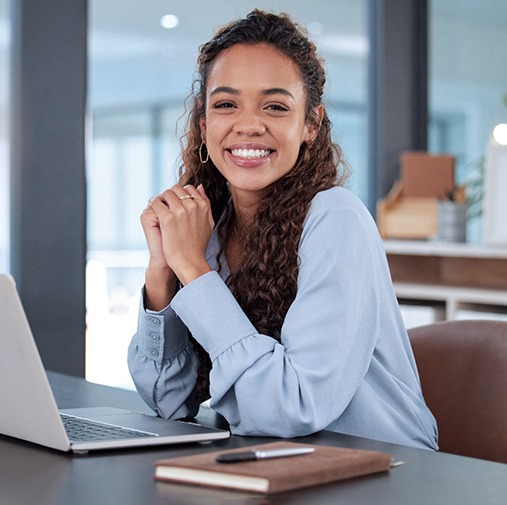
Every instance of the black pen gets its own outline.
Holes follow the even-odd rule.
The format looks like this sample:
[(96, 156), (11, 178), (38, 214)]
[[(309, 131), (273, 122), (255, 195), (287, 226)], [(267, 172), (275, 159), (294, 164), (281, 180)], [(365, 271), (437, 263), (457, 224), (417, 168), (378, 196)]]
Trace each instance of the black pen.
[(245, 461), (251, 461), (294, 456), (312, 453), (316, 450), (313, 448), (281, 448), (283, 449), (265, 450), (258, 450), (254, 449), (242, 452), (233, 452), (220, 454), (216, 457), (216, 461), (222, 463), (233, 463)]

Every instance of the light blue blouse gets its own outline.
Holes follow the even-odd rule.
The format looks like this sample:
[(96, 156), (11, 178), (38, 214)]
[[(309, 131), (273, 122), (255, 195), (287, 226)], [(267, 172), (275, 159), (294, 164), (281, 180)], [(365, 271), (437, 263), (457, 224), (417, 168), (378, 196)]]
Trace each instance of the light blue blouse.
[(207, 260), (213, 270), (190, 283), (178, 292), (168, 307), (158, 313), (145, 312), (141, 301), (138, 329), (129, 348), (129, 367), (139, 393), (158, 414), (167, 418), (179, 418), (195, 415), (198, 408), (194, 394), (196, 379), (196, 358), (187, 338), (187, 327), (210, 355), (212, 362), (210, 377), (211, 407), (227, 419), (233, 434), (286, 437), (301, 436), (325, 429), (352, 435), (423, 448), (437, 449), (437, 429), (435, 420), (423, 401), (415, 362), (393, 289), (383, 245), (372, 217), (357, 197), (346, 189), (338, 187), (316, 194), (303, 227), (299, 251), (300, 261), (297, 295), (287, 313), (281, 331), (281, 343), (256, 331), (224, 282), (229, 272), (226, 265), (217, 273), (217, 256), (220, 246), (218, 234), (213, 232), (207, 251)]

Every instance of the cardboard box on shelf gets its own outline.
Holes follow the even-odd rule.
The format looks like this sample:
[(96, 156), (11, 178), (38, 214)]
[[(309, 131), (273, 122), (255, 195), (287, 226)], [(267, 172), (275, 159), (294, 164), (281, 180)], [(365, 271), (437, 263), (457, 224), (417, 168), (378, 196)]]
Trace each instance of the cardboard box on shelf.
[(435, 155), (422, 151), (408, 151), (401, 154), (400, 158), (401, 170), (401, 178), (395, 184), (387, 196), (379, 200), (377, 204), (377, 224), (382, 238), (405, 239), (430, 239), (438, 236), (438, 200), (447, 200), (464, 201), (464, 190), (455, 186), (455, 160), (453, 156), (445, 154)]
[(452, 193), (455, 187), (455, 157), (445, 154), (433, 155), (423, 151), (408, 151), (401, 154), (400, 158), (401, 166), (401, 178), (403, 182), (403, 197), (420, 197), (448, 199), (450, 193)]
[(387, 196), (379, 201), (377, 205), (377, 224), (382, 238), (403, 239), (427, 239), (435, 237), (438, 232), (438, 199), (434, 197), (406, 197), (403, 193), (403, 182), (397, 181)]

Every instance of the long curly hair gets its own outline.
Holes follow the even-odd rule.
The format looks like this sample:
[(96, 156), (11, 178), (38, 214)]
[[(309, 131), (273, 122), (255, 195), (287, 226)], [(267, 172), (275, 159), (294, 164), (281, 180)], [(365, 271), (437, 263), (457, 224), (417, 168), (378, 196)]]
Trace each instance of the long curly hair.
[[(217, 57), (225, 50), (236, 44), (269, 44), (295, 63), (304, 86), (306, 97), (306, 122), (317, 130), (312, 143), (302, 143), (295, 166), (285, 175), (269, 187), (265, 196), (258, 206), (256, 217), (244, 240), (241, 266), (227, 280), (228, 285), (241, 307), (259, 332), (281, 341), (281, 328), (286, 314), (296, 295), (299, 264), (298, 251), (304, 221), (312, 200), (317, 193), (337, 185), (343, 185), (347, 175), (347, 169), (340, 147), (331, 140), (331, 123), (324, 108), (322, 118), (315, 110), (321, 105), (325, 82), (324, 61), (318, 56), (315, 44), (308, 39), (305, 31), (285, 14), (276, 15), (255, 9), (243, 19), (231, 23), (222, 27), (209, 42), (200, 47), (197, 76), (193, 85), (192, 93), (186, 102), (189, 107), (185, 135), (183, 139), (180, 179), (183, 184), (203, 184), (210, 199), (215, 223), (227, 208), (230, 195), (226, 181), (210, 158), (202, 164), (199, 151), (201, 143), (200, 119), (205, 115), (207, 82)], [(199, 400), (209, 398), (209, 372), (211, 367), (209, 356), (194, 339), (196, 351), (199, 358), (198, 384)], [(233, 209), (227, 221), (234, 218)]]

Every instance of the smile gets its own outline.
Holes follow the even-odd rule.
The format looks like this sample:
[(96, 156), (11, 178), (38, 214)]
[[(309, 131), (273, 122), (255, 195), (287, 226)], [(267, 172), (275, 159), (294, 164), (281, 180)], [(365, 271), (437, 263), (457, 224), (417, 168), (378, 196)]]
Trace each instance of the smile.
[(249, 159), (261, 158), (266, 157), (270, 155), (272, 151), (263, 149), (232, 149), (231, 151), (232, 155), (237, 157)]

